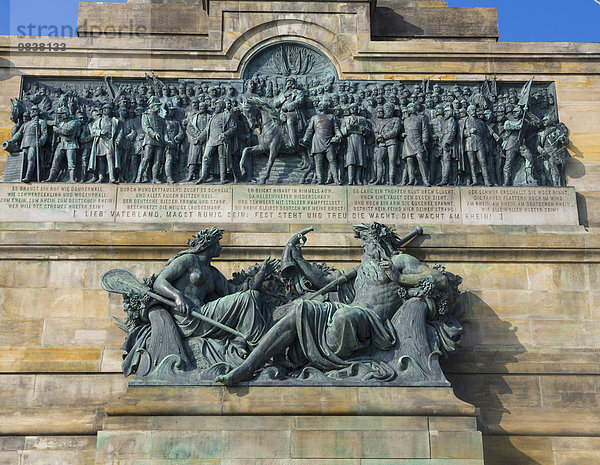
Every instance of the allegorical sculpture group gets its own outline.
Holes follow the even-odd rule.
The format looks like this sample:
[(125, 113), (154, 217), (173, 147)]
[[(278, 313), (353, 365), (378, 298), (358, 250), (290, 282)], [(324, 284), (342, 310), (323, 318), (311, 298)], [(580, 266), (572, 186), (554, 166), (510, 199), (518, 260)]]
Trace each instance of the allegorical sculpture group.
[[(566, 186), (565, 165), (570, 156), (567, 150), (569, 131), (559, 120), (555, 99), (547, 84), (533, 87), (531, 82), (512, 85), (488, 81), (478, 84), (461, 85), (426, 81), (419, 83), (352, 81), (338, 81), (332, 76), (272, 76), (255, 75), (243, 81), (162, 81), (153, 76), (141, 81), (63, 82), (28, 81), (20, 98), (12, 101), (12, 119), (15, 123), (9, 140), (2, 147), (14, 154), (23, 153), (23, 182), (45, 181), (135, 183), (269, 182), (365, 185), (370, 184), (409, 185)], [(287, 169), (272, 177), (272, 169), (277, 159), (286, 160)]]
[(363, 242), (361, 264), (347, 271), (339, 271), (322, 264), (309, 263), (301, 253), (310, 228), (294, 235), (285, 247), (281, 263), (270, 258), (228, 279), (210, 263), (221, 251), (222, 230), (216, 228), (204, 229), (191, 238), (187, 248), (168, 260), (162, 270), (140, 283), (127, 270), (115, 269), (103, 275), (102, 284), (106, 290), (123, 294), (127, 318), (117, 323), (127, 334), (124, 349), (123, 371), (125, 375), (135, 374), (134, 383), (193, 384), (218, 382), (230, 385), (242, 382), (308, 384), (390, 384), (409, 386), (449, 385), (439, 365), (439, 358), (453, 352), (463, 330), (456, 316), (461, 278), (446, 271), (443, 266), (430, 267), (400, 250), (401, 246), (423, 232), (420, 228), (402, 239), (384, 224), (358, 224), (354, 228), (355, 237)]

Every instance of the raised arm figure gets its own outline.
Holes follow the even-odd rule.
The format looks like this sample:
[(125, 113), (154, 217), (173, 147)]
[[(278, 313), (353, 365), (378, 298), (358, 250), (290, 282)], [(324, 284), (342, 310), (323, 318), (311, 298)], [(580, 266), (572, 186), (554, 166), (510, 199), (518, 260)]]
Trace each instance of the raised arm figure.
[[(362, 239), (363, 254), (354, 284), (355, 297), (349, 304), (308, 300), (301, 301), (269, 330), (254, 350), (242, 364), (227, 374), (219, 376), (216, 380), (225, 384), (234, 384), (250, 379), (270, 358), (288, 353), (292, 363), (305, 364), (323, 371), (342, 369), (359, 360), (364, 352), (387, 351), (395, 347), (399, 336), (390, 322), (403, 306), (410, 304), (412, 312), (424, 315), (428, 309), (428, 305), (418, 288), (425, 283), (436, 292), (446, 292), (449, 282), (443, 273), (422, 263), (416, 258), (398, 251), (401, 241), (388, 227), (377, 223), (355, 225), (355, 237)], [(328, 279), (326, 275), (316, 276), (324, 281)], [(300, 267), (304, 264), (302, 260), (297, 260)], [(303, 354), (299, 358), (292, 354)], [(425, 328), (419, 328), (422, 335)], [(314, 270), (306, 269), (309, 274)]]

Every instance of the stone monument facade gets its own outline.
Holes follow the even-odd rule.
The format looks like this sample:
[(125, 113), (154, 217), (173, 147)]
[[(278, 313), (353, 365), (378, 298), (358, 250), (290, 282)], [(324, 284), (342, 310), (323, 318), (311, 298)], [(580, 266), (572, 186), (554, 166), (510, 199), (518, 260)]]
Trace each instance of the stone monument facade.
[[(598, 255), (599, 45), (500, 43), (494, 8), (451, 9), (442, 1), (257, 2), (172, 0), (80, 4), (77, 37), (0, 37), (0, 98), (1, 182), (0, 337), (0, 463), (267, 464), (586, 464), (598, 461)], [(369, 293), (352, 276), (325, 297), (313, 294), (354, 268), (367, 283), (363, 238), (375, 223), (405, 235), (421, 225), (424, 231), (375, 265), (395, 285), (398, 315), (362, 323), (369, 311), (344, 295), (344, 289), (383, 299), (381, 288)], [(168, 293), (172, 265), (196, 255), (209, 235), (223, 246), (205, 265), (231, 293), (205, 295), (199, 307)], [(212, 319), (242, 334), (245, 343), (189, 317), (206, 334), (181, 337), (184, 318), (220, 297), (230, 301)], [(300, 344), (287, 321), (309, 314), (324, 327), (350, 328), (347, 337)], [(123, 268), (145, 283), (126, 299), (102, 289), (102, 275)], [(410, 325), (398, 320), (414, 309), (422, 351), (405, 358)], [(318, 353), (340, 340), (337, 367), (315, 369)], [(423, 279), (404, 285), (396, 256), (422, 267)], [(399, 336), (391, 347), (361, 344), (365, 328), (381, 336)], [(259, 299), (278, 311), (263, 323), (252, 302)], [(143, 302), (154, 291), (184, 313)], [(174, 331), (151, 335), (155, 316)], [(452, 296), (431, 294), (445, 278)], [(421, 378), (402, 374), (419, 368), (431, 374)], [(306, 361), (293, 356), (294, 347), (307, 349)], [(357, 363), (360, 350), (371, 352)]]

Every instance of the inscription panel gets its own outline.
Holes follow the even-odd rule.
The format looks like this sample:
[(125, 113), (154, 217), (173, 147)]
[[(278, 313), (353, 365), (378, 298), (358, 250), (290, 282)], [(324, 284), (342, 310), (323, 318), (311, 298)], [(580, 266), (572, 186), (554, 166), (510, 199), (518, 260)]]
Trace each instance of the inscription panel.
[(458, 189), (445, 187), (409, 187), (380, 186), (376, 187), (348, 187), (348, 212), (351, 222), (369, 222), (373, 221), (400, 224), (461, 224), (460, 198)]
[(4, 178), (3, 182), (7, 183), (20, 182), (23, 176), (23, 167), (24, 153), (20, 151), (16, 153), (9, 153), (6, 160), (6, 165)]
[(574, 188), (559, 188), (533, 187), (527, 188), (505, 187), (492, 188), (478, 187), (461, 187), (462, 222), (466, 225), (479, 225), (483, 224), (496, 225), (578, 225), (578, 217), (575, 192)]
[(206, 224), (251, 223), (348, 224), (375, 221), (392, 224), (537, 225), (578, 225), (578, 216), (574, 188), (456, 187), (323, 186), (293, 185), (170, 185), (128, 184), (124, 185), (47, 183), (23, 184), (0, 183), (0, 222), (103, 222), (132, 223), (202, 223)]
[(233, 187), (233, 208), (232, 217), (233, 221), (250, 223), (267, 222), (311, 223), (320, 224), (339, 224), (348, 222), (346, 188), (337, 186), (254, 186), (242, 185)]
[(112, 222), (116, 198), (116, 186), (95, 184), (91, 185), (69, 184), (64, 183), (56, 184), (47, 184), (0, 184), (0, 221), (11, 222), (18, 221), (29, 222), (33, 221), (46, 222)]
[(227, 186), (163, 185), (120, 185), (115, 216), (117, 222), (178, 222), (201, 223), (207, 222), (222, 223), (231, 221), (232, 201), (231, 187)]

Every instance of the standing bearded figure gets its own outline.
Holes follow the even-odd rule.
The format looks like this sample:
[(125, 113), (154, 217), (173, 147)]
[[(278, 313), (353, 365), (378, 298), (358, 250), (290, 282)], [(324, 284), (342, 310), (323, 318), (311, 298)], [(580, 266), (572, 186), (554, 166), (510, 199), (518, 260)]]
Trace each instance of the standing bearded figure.
[(290, 77), (286, 79), (286, 88), (283, 94), (277, 97), (273, 102), (275, 107), (280, 109), (283, 119), (285, 120), (290, 142), (290, 146), (294, 148), (298, 148), (299, 135), (306, 129), (306, 117), (304, 112), (305, 102), (305, 96), (303, 91), (298, 88), (294, 78)]
[(215, 152), (218, 156), (220, 181), (223, 185), (226, 181), (227, 172), (231, 167), (231, 140), (235, 136), (237, 127), (235, 118), (233, 118), (231, 113), (225, 111), (225, 105), (224, 101), (219, 99), (215, 103), (213, 115), (209, 117), (204, 130), (200, 138), (202, 140), (206, 140), (206, 145), (202, 161), (201, 177), (195, 184), (205, 183), (208, 177), (209, 171)]
[(149, 164), (152, 162), (152, 183), (160, 183), (159, 178), (163, 156), (162, 155), (164, 144), (164, 139), (166, 127), (164, 119), (158, 114), (161, 104), (156, 97), (150, 97), (148, 111), (142, 115), (141, 120), (142, 129), (145, 135), (143, 140), (144, 154), (140, 164), (135, 182), (139, 183), (148, 181), (147, 172)]
[(476, 117), (476, 106), (470, 105), (467, 109), (467, 117), (465, 123), (464, 133), (465, 141), (465, 151), (467, 152), (471, 173), (472, 186), (478, 184), (477, 176), (478, 170), (477, 161), (481, 171), (485, 185), (490, 186), (492, 185), (488, 171), (488, 167), (485, 150), (484, 132), (485, 128), (480, 119)]
[(26, 174), (21, 181), (27, 183), (38, 179), (36, 173), (36, 166), (38, 171), (42, 168), (39, 165), (40, 150), (47, 140), (47, 124), (45, 120), (39, 118), (40, 112), (38, 106), (33, 106), (30, 110), (30, 120), (24, 123), (11, 138), (3, 143), (3, 149), (6, 150), (7, 146), (20, 141), (20, 148), (23, 152), (27, 162)]
[(75, 177), (77, 151), (79, 148), (78, 138), (81, 124), (78, 119), (71, 116), (65, 107), (59, 107), (56, 112), (57, 117), (54, 123), (54, 137), (58, 139), (50, 172), (48, 177), (45, 182), (55, 182), (58, 178), (60, 172), (66, 160), (69, 178), (69, 182), (76, 182)]
[(319, 112), (310, 119), (305, 135), (300, 143), (306, 147), (312, 140), (311, 151), (311, 155), (314, 159), (317, 184), (324, 184), (327, 178), (324, 167), (325, 157), (329, 164), (328, 172), (336, 184), (340, 184), (334, 144), (340, 143), (342, 137), (337, 120), (335, 116), (327, 113), (328, 107), (328, 102), (322, 99), (318, 104), (317, 111)]
[(207, 112), (207, 103), (194, 101), (192, 111), (187, 118), (186, 131), (189, 142), (189, 148), (187, 162), (187, 171), (186, 182), (190, 182), (194, 180), (199, 173), (200, 168), (206, 140), (202, 138), (206, 136), (205, 129), (209, 116)]
[(404, 128), (405, 136), (402, 157), (407, 161), (408, 179), (408, 185), (417, 185), (415, 165), (415, 159), (418, 164), (421, 177), (425, 186), (430, 186), (426, 161), (427, 152), (425, 148), (429, 140), (429, 131), (427, 122), (422, 116), (417, 114), (415, 103), (409, 103), (406, 108), (408, 116), (404, 121)]
[(444, 110), (444, 119), (442, 129), (442, 136), (440, 144), (441, 155), (442, 173), (441, 181), (437, 184), (440, 186), (445, 186), (449, 184), (449, 179), (452, 179), (452, 184), (456, 183), (456, 177), (457, 173), (452, 173), (453, 169), (453, 165), (455, 167), (458, 156), (457, 139), (458, 125), (455, 119), (454, 120), (453, 109), (448, 105)]
[(428, 267), (415, 258), (397, 250), (400, 240), (389, 227), (376, 223), (370, 225), (362, 224), (354, 227), (355, 237), (362, 239), (363, 253), (354, 283), (354, 299), (349, 303), (300, 300), (289, 312), (270, 329), (242, 364), (225, 375), (218, 376), (215, 381), (230, 385), (249, 380), (272, 357), (287, 354), (291, 363), (312, 366), (324, 371), (344, 368), (359, 360), (361, 351), (389, 350), (394, 346), (398, 336), (389, 321), (406, 306), (425, 313), (429, 307), (426, 300), (418, 295), (411, 297), (410, 288), (417, 288), (424, 279), (439, 291), (444, 292), (449, 285), (447, 277), (439, 271)]
[(90, 160), (88, 169), (98, 177), (98, 182), (106, 182), (106, 173), (108, 170), (109, 179), (111, 183), (118, 183), (118, 175), (120, 168), (120, 163), (117, 151), (117, 147), (121, 146), (122, 131), (122, 127), (119, 120), (111, 116), (112, 109), (109, 103), (102, 106), (102, 116), (92, 124), (90, 131), (94, 139), (92, 146)]
[(377, 130), (375, 136), (378, 143), (380, 152), (378, 157), (381, 162), (387, 155), (388, 163), (388, 185), (395, 185), (396, 171), (398, 163), (398, 149), (399, 143), (398, 138), (401, 132), (402, 126), (401, 119), (395, 115), (396, 110), (394, 105), (389, 102), (383, 105), (383, 118), (377, 126)]
[(347, 168), (348, 184), (353, 185), (363, 184), (366, 176), (365, 171), (367, 159), (367, 148), (365, 139), (369, 131), (368, 123), (365, 117), (358, 115), (358, 107), (356, 103), (352, 103), (349, 109), (351, 115), (344, 117), (341, 127), (341, 132), (347, 139), (347, 145), (345, 157), (345, 167)]

